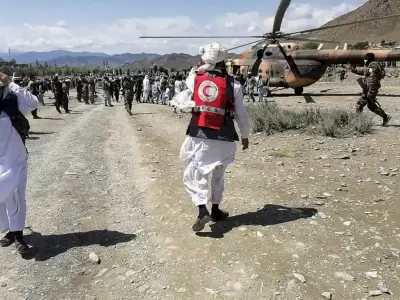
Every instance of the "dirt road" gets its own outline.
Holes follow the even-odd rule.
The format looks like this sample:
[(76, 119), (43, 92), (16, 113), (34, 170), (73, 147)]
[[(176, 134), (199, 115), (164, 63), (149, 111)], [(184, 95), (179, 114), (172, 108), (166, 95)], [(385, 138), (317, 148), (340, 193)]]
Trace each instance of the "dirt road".
[[(224, 205), (232, 217), (226, 222), (209, 226), (196, 236), (190, 229), (197, 213), (182, 185), (183, 162), (179, 158), (179, 149), (184, 137), (188, 117), (173, 115), (169, 107), (146, 104), (133, 105), (134, 116), (128, 117), (120, 103), (110, 109), (100, 103), (91, 106), (79, 105), (73, 100), (72, 115), (58, 115), (53, 106), (40, 109), (40, 115), (49, 119), (32, 120), (32, 139), (27, 142), (30, 155), (28, 224), (33, 231), (29, 241), (38, 248), (36, 258), (28, 261), (22, 260), (10, 249), (1, 249), (0, 294), (13, 299), (100, 299), (291, 299), (318, 300), (332, 293), (332, 299), (359, 299), (386, 286), (394, 295), (383, 293), (377, 299), (398, 299), (400, 292), (400, 263), (399, 152), (398, 127), (376, 128), (375, 134), (364, 137), (339, 140), (288, 133), (267, 137), (253, 134), (249, 151), (238, 151), (236, 163), (229, 168)], [(400, 109), (395, 99), (388, 98), (387, 103), (398, 123)], [(283, 106), (305, 105), (300, 97), (284, 97)], [(349, 97), (340, 96), (330, 99), (319, 97), (314, 102), (339, 104)], [(102, 261), (97, 265), (89, 260), (89, 252), (95, 252)]]

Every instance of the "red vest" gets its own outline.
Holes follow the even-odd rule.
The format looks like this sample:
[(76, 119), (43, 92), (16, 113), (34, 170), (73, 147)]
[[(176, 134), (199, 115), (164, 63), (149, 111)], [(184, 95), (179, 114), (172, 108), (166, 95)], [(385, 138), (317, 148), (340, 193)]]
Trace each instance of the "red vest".
[(217, 130), (220, 130), (221, 125), (225, 122), (226, 118), (233, 118), (234, 102), (229, 95), (234, 93), (228, 93), (227, 80), (225, 77), (217, 76), (212, 77), (206, 73), (202, 73), (198, 72), (195, 79), (193, 98), (196, 106), (193, 109), (193, 115), (192, 119), (196, 126), (209, 128)]

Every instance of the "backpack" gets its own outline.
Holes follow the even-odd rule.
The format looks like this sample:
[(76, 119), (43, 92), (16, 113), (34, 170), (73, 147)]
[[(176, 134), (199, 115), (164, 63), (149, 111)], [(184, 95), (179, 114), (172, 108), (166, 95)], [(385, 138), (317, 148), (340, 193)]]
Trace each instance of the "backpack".
[[(374, 65), (374, 66), (376, 65), (378, 70), (379, 70), (378, 80), (381, 80), (385, 78), (386, 74), (385, 70), (384, 69), (381, 64), (377, 62), (372, 62), (374, 63), (370, 63)], [(369, 68), (373, 67), (370, 64)]]
[(30, 124), (28, 119), (19, 111), (18, 106), (17, 95), (11, 93), (6, 96), (6, 98), (0, 101), (0, 112), (3, 111), (7, 114), (10, 119), (13, 126), (16, 130), (20, 136), (24, 145), (25, 145), (26, 140), (29, 136)]

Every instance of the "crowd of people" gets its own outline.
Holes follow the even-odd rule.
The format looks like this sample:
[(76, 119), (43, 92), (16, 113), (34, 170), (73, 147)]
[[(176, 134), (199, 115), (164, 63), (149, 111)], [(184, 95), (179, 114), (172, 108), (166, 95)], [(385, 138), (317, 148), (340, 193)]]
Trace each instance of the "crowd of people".
[[(51, 77), (37, 78), (35, 76), (25, 77), (19, 77), (14, 74), (11, 80), (20, 86), (25, 88), (38, 98), (40, 104), (44, 106), (44, 96), (46, 92), (51, 92), (50, 98), (54, 99), (53, 103), (56, 109), (60, 113), (69, 113), (70, 89), (76, 89), (76, 100), (87, 105), (94, 104), (100, 90), (103, 90), (105, 106), (113, 107), (112, 102), (119, 102), (123, 100), (128, 113), (131, 114), (133, 100), (139, 103), (150, 103), (167, 105), (174, 96), (186, 89), (185, 81), (187, 74), (186, 72), (182, 73), (177, 72), (173, 74), (149, 71), (147, 75), (133, 75), (117, 76), (111, 75), (101, 76), (91, 75), (83, 76), (79, 74), (62, 78), (57, 74)], [(31, 112), (34, 119), (41, 119), (36, 108)]]

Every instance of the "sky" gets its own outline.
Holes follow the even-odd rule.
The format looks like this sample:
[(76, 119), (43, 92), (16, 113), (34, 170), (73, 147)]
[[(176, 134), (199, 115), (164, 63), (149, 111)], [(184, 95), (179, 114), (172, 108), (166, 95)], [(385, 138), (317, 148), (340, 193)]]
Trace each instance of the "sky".
[[(202, 0), (192, 2), (179, 0), (155, 0), (151, 1), (137, 0), (76, 0), (60, 1), (38, 0), (20, 0), (11, 10), (2, 10), (14, 15), (10, 18), (0, 18), (0, 51), (39, 51), (60, 50), (102, 52), (112, 54), (129, 52), (134, 53), (146, 52), (163, 54), (172, 52), (197, 54), (199, 46), (214, 42), (220, 42), (228, 48), (252, 41), (252, 39), (208, 39), (194, 40), (138, 39), (142, 35), (257, 35), (271, 31), (274, 15), (281, 0), (255, 0), (251, 1), (229, 0)], [(282, 23), (282, 31), (287, 32), (317, 27), (364, 4), (366, 0), (293, 0)]]

